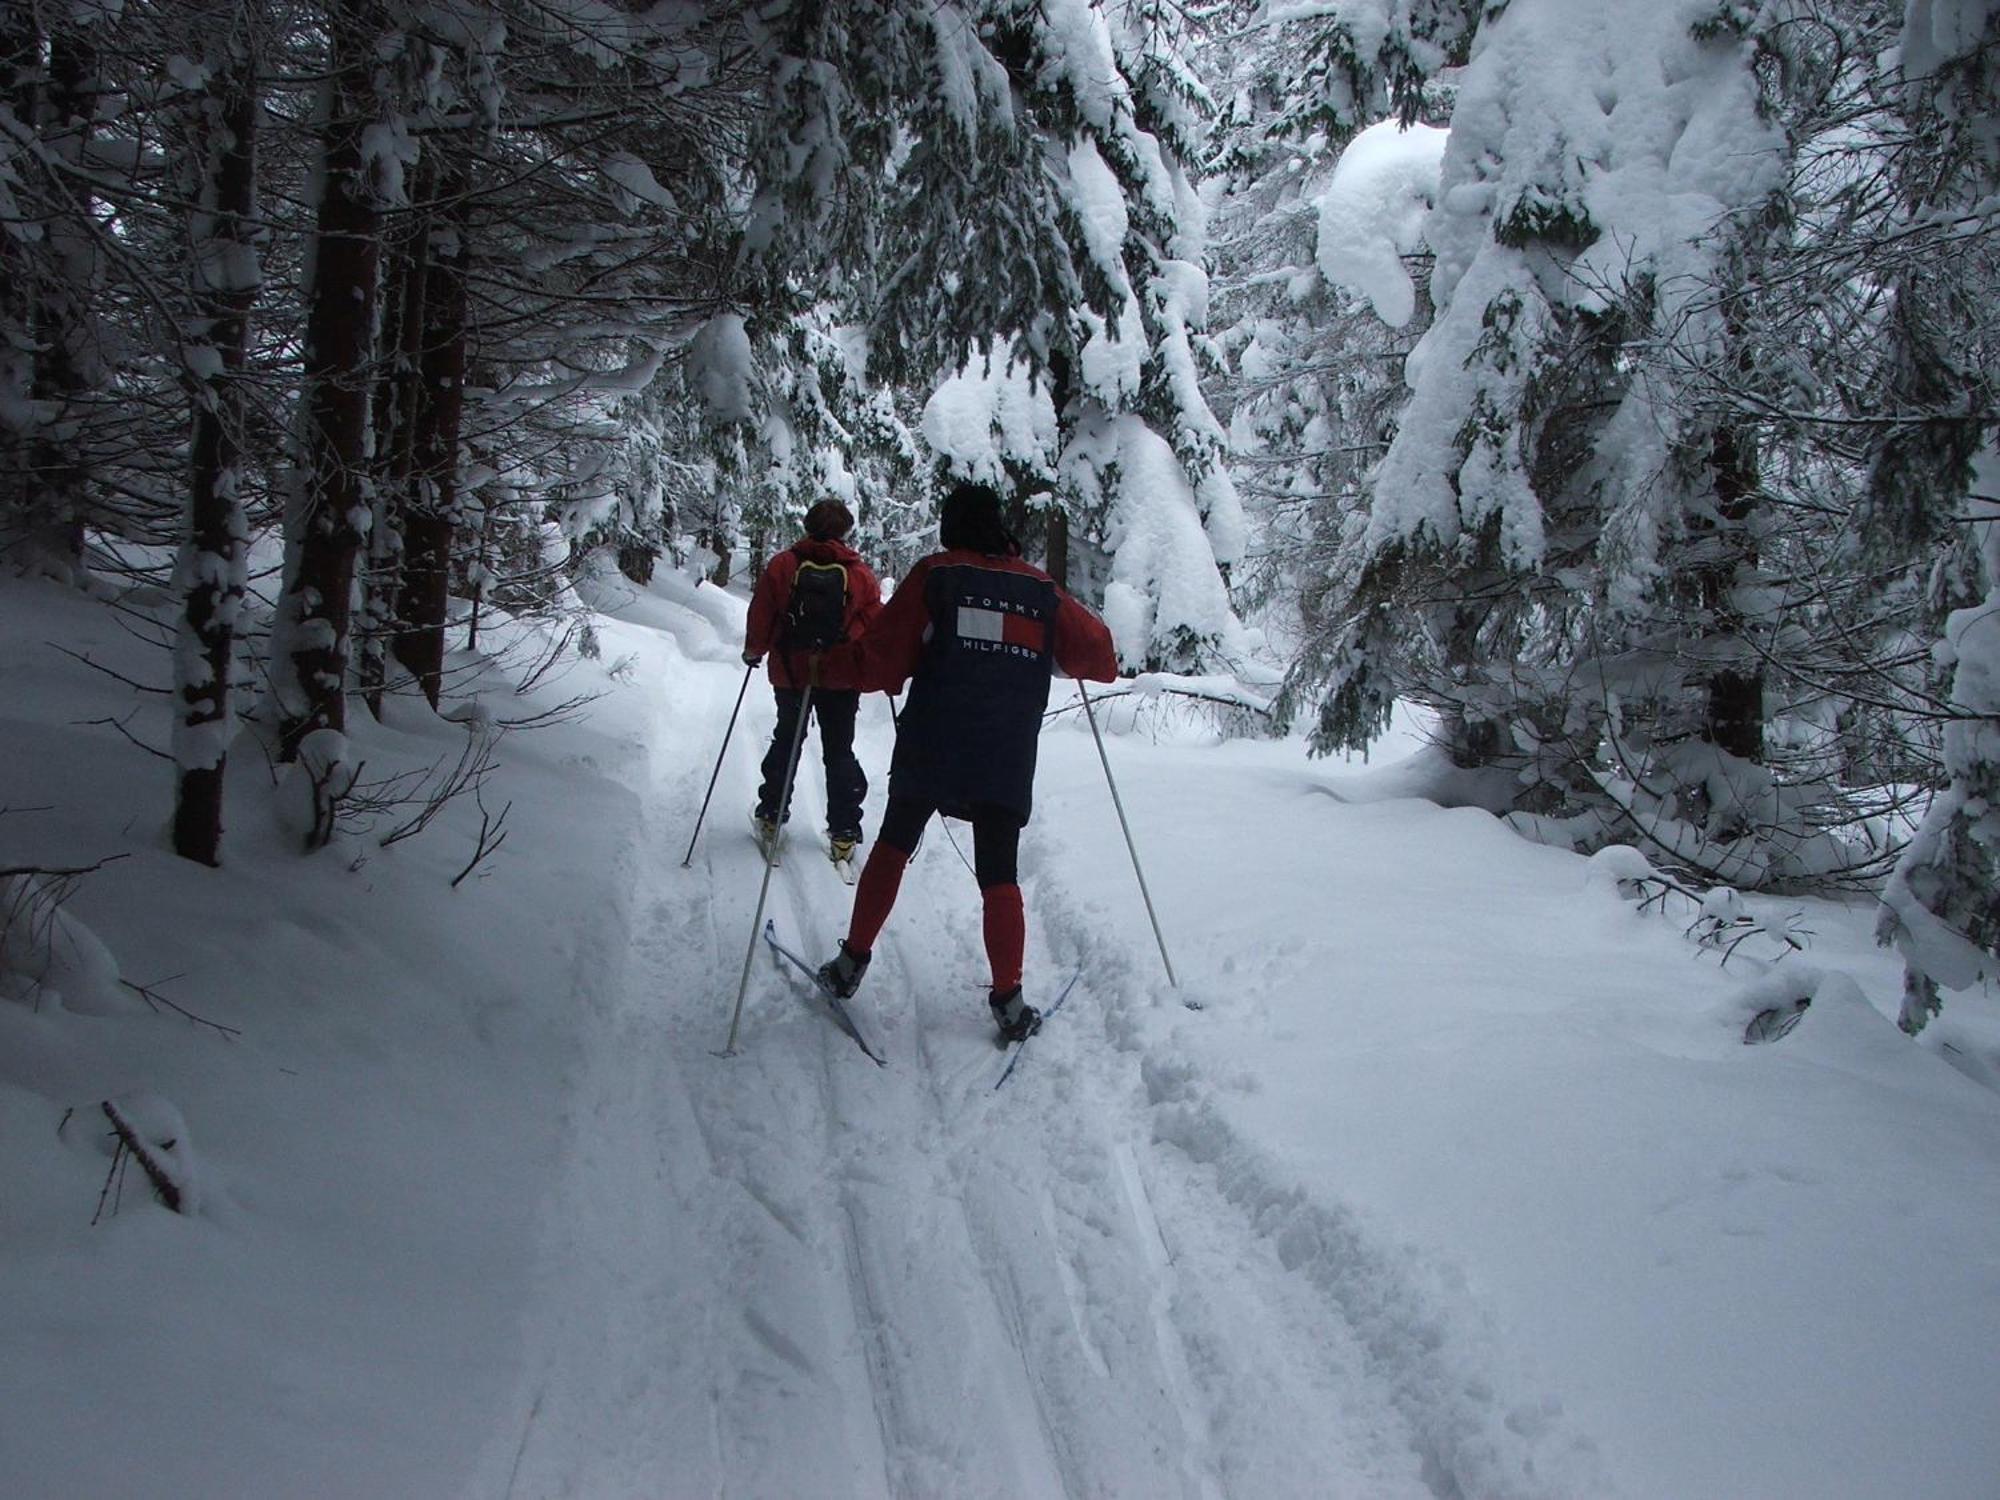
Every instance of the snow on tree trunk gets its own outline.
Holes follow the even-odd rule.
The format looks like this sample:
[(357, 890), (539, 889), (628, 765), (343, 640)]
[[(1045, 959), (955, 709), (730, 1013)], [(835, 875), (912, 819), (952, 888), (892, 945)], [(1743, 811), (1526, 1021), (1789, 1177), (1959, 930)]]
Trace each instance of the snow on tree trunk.
[[(369, 129), (374, 102), (369, 78), (377, 12), (366, 0), (338, 0), (326, 8), (330, 54), (327, 111), (321, 134), (322, 163), (304, 352), (302, 481), (286, 518), (290, 568), (274, 641), (273, 684), (280, 708), (280, 758), (292, 762), (307, 738), (327, 730), (336, 744), (345, 727), (351, 599), (359, 551), (371, 520), (369, 421), (380, 223)], [(331, 836), (331, 817), (314, 816), (313, 837)], [(315, 786), (338, 786), (338, 775), (315, 777)]]
[(244, 408), (242, 381), (251, 311), (261, 279), (256, 242), (256, 64), (245, 11), (239, 6), (210, 55), (211, 81), (190, 107), (197, 208), (190, 221), (191, 287), (197, 318), (187, 352), (193, 387), (189, 520), (175, 575), (184, 606), (175, 649), (176, 723), (172, 742), (178, 777), (173, 837), (177, 854), (212, 866), (220, 862), (223, 785), (230, 725), (232, 661), (240, 613), (247, 588), (247, 527), (241, 498)]

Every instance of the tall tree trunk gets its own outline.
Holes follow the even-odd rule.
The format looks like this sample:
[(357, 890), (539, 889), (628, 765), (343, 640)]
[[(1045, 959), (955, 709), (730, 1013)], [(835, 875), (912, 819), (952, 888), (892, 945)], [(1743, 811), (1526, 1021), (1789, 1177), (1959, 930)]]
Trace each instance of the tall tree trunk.
[(1712, 454), (1717, 520), (1712, 530), (1716, 553), (1699, 577), (1701, 603), (1708, 621), (1705, 636), (1725, 654), (1725, 660), (1711, 669), (1707, 678), (1706, 737), (1717, 747), (1744, 760), (1760, 763), (1764, 760), (1764, 675), (1744, 635), (1745, 623), (1733, 592), (1742, 572), (1756, 563), (1756, 548), (1749, 524), (1758, 487), (1754, 459), (1734, 432), (1723, 428), (1713, 437)]
[(458, 491), (459, 453), (467, 356), (467, 234), (464, 172), (455, 169), (440, 173), (441, 224), (430, 248), (424, 293), (424, 331), (414, 457), (415, 486), (405, 524), (405, 548), (400, 591), (402, 625), (395, 638), (395, 657), (412, 672), (434, 710), (441, 696), (453, 544), (462, 518)]
[[(20, 235), (0, 231), (0, 537), (16, 529), (25, 514), (32, 489), (28, 466), (35, 370), (34, 340), (37, 267), (30, 244)], [(39, 110), (40, 38), (28, 5), (0, 3), (0, 103), (11, 109), (17, 122), (31, 129)]]
[[(292, 557), (275, 672), (280, 702), (280, 755), (294, 761), (307, 737), (321, 730), (344, 731), (351, 599), (357, 560), (371, 512), (367, 454), (381, 216), (363, 140), (371, 115), (370, 69), (376, 12), (369, 0), (332, 0), (325, 11), (331, 46), (328, 112), (322, 130), (323, 177), (314, 236), (314, 272), (309, 293), (303, 365), (305, 414), (301, 486), (286, 527)], [(316, 816), (313, 843), (323, 843), (331, 833), (330, 821)]]
[[(33, 426), (25, 462), (25, 506), (10, 529), (24, 560), (33, 568), (79, 584), (83, 580), (87, 471), (82, 455), (82, 424), (99, 360), (92, 315), (96, 261), (88, 198), (76, 174), (65, 179), (78, 201), (47, 196), (32, 214), (44, 242), (45, 277), (31, 305)], [(96, 51), (74, 34), (58, 31), (47, 38), (47, 87), (29, 92), (30, 123), (50, 159), (76, 166), (86, 157), (97, 102)]]
[[(1072, 361), (1065, 350), (1051, 350), (1048, 360), (1051, 388), (1051, 400), (1057, 422), (1056, 450), (1059, 455), (1067, 445), (1074, 428), (1072, 405), (1075, 389)], [(1060, 587), (1068, 589), (1070, 557), (1070, 515), (1059, 493), (1046, 516), (1044, 559), (1045, 570)]]
[(356, 681), (375, 718), (382, 718), (387, 662), (397, 627), (408, 521), (414, 496), (418, 423), (420, 419), (426, 284), (430, 233), (427, 185), (432, 177), (427, 158), (418, 165), (417, 208), (385, 274), (384, 328), (395, 328), (395, 350), (390, 368), (378, 384), (375, 447), (380, 474), (369, 541)]
[(214, 83), (193, 107), (192, 133), (197, 208), (192, 225), (191, 287), (199, 327), (190, 344), (211, 348), (215, 358), (196, 363), (191, 444), (189, 526), (176, 571), (183, 604), (176, 654), (177, 715), (173, 742), (178, 779), (173, 838), (177, 854), (210, 865), (219, 864), (235, 626), (247, 587), (247, 527), (239, 492), (244, 403), (242, 383), (250, 314), (260, 279), (257, 260), (255, 124), (257, 112), (255, 51), (239, 5), (232, 30), (213, 50)]
[(1070, 528), (1068, 513), (1059, 506), (1050, 510), (1047, 517), (1047, 538), (1045, 546), (1045, 570), (1060, 587), (1068, 588)]

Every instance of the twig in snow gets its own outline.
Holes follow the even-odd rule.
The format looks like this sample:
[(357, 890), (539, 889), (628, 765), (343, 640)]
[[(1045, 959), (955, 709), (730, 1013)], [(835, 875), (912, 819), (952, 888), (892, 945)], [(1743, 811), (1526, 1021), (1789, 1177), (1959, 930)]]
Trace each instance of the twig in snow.
[(169, 754), (145, 743), (127, 729), (124, 720), (108, 717), (74, 722), (87, 726), (108, 725), (116, 730), (131, 744), (152, 756), (171, 762), (174, 758)]
[(480, 807), (482, 821), (473, 856), (466, 866), (451, 880), (450, 886), (454, 889), (484, 860), (497, 851), (508, 833), (501, 827), (511, 809), (511, 800), (501, 811), (497, 818), (490, 818), (475, 788), (475, 801)]
[[(110, 1100), (104, 1100), (100, 1107), (110, 1121), (125, 1151), (138, 1160), (163, 1204), (176, 1214), (182, 1212), (182, 1195), (178, 1186)], [(114, 1171), (118, 1162), (114, 1154)], [(101, 1214), (102, 1195), (99, 1206)]]
[(92, 660), (87, 656), (51, 642), (45, 642), (49, 647), (137, 691), (162, 696), (171, 696), (172, 689), (144, 684)]
[[(241, 1036), (240, 1029), (207, 1019), (171, 1001), (151, 987), (128, 980), (121, 977), (119, 983), (135, 992), (157, 1011), (162, 1007), (172, 1011), (192, 1023), (210, 1028), (230, 1037)], [(175, 975), (157, 983), (166, 983), (183, 976)]]

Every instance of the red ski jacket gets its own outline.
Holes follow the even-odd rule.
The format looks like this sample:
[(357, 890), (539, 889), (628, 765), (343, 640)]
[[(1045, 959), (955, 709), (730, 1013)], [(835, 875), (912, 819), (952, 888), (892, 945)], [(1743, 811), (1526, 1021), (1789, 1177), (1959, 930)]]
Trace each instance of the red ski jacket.
[(822, 660), (865, 691), (897, 691), (912, 680), (908, 702), (901, 713), (889, 790), (954, 813), (985, 805), (1009, 808), (1025, 821), (1030, 813), (1038, 736), (1054, 669), (1078, 678), (1109, 682), (1118, 675), (1115, 651), (1108, 627), (1040, 570), (1019, 559), (954, 548), (917, 562), (872, 626), (854, 642), (836, 647)]
[[(746, 625), (745, 653), (767, 657), (769, 681), (777, 688), (804, 688), (808, 682), (808, 662), (805, 653), (776, 649), (801, 561), (842, 564), (846, 569), (847, 587), (844, 620), (845, 640), (852, 641), (868, 628), (882, 610), (879, 580), (855, 551), (842, 542), (804, 538), (771, 559), (754, 590)], [(850, 673), (836, 668), (831, 651), (822, 655), (818, 684), (822, 688), (852, 691), (859, 686)]]

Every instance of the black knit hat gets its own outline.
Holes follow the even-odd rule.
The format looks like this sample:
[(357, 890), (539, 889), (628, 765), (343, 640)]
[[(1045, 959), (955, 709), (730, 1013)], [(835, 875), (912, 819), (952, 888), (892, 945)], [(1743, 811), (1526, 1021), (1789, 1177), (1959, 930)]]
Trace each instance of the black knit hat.
[(987, 484), (959, 483), (944, 500), (940, 520), (940, 539), (945, 549), (966, 549), (989, 555), (1018, 555), (1021, 549), (1018, 542), (1007, 529), (1002, 518), (1002, 502), (997, 492)]

